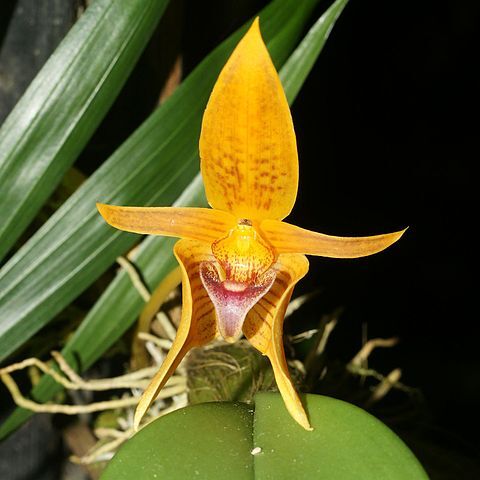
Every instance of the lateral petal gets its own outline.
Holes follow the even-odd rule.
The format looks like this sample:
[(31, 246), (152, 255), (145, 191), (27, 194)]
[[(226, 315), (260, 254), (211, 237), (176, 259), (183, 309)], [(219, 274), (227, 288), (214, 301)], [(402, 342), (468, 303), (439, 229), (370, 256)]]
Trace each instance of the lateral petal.
[(277, 73), (262, 38), (257, 18), (235, 49), (218, 77), (204, 114), (200, 139), (201, 170), (209, 203), (212, 207), (230, 212), (239, 218), (258, 220), (265, 218), (281, 219), (289, 214), (295, 201), (298, 181), (298, 160), (295, 135), (289, 107)]
[(284, 400), (286, 407), (293, 418), (306, 430), (312, 430), (301, 401), (292, 382), (285, 357), (283, 343), (283, 324), (285, 312), (292, 294), (294, 286), (308, 271), (308, 261), (304, 255), (296, 254), (285, 254), (279, 256), (278, 262), (273, 267), (277, 272), (275, 281), (271, 289), (258, 302), (248, 314), (243, 327), (243, 332), (251, 344), (270, 359), (273, 369), (278, 388)]
[(97, 203), (97, 208), (106, 222), (114, 227), (125, 231), (142, 234), (150, 234), (194, 239), (211, 243), (222, 236), (236, 225), (236, 221), (234, 217), (226, 212), (204, 208), (182, 207), (137, 207), (117, 206)]
[(397, 241), (405, 233), (406, 229), (391, 233), (379, 235), (363, 237), (346, 237), (332, 236), (307, 230), (287, 223), (274, 220), (265, 220), (260, 224), (260, 229), (264, 236), (279, 254), (286, 253), (301, 253), (307, 255), (314, 255), (335, 258), (354, 258), (368, 256), (379, 252), (385, 249)]
[(217, 332), (214, 307), (200, 280), (199, 267), (202, 262), (211, 261), (213, 257), (210, 251), (210, 246), (201, 242), (190, 240), (180, 240), (175, 244), (174, 252), (182, 270), (182, 315), (175, 340), (162, 365), (143, 394), (136, 409), (134, 419), (134, 426), (137, 430), (142, 418), (156, 397), (185, 355), (192, 348), (206, 344), (215, 338)]

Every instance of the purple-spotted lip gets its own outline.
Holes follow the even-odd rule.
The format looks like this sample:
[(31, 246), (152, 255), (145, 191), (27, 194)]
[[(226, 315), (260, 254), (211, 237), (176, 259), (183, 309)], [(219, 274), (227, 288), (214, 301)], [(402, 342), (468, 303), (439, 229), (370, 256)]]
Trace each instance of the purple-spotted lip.
[(247, 314), (250, 310), (269, 290), (273, 284), (276, 276), (275, 270), (271, 268), (257, 279), (254, 284), (247, 284), (228, 280), (222, 281), (214, 262), (202, 262), (200, 265), (200, 278), (215, 308), (218, 330), (224, 340), (231, 343), (235, 342), (242, 334), (242, 327)]

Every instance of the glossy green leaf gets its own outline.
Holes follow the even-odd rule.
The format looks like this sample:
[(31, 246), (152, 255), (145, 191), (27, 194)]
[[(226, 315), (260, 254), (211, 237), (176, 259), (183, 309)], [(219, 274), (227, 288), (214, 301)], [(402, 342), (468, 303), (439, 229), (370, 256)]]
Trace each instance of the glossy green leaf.
[(254, 478), (252, 458), (252, 429), (253, 417), (251, 408), (246, 404), (226, 402), (222, 403), (205, 403), (181, 409), (154, 422), (137, 433), (132, 441), (126, 442), (117, 458), (111, 461), (101, 477), (102, 480), (161, 479), (217, 479), (242, 480)]
[[(115, 280), (99, 300), (62, 352), (69, 362), (79, 370), (85, 370), (95, 361), (131, 326), (138, 316), (144, 304), (128, 278), (125, 272), (120, 272)], [(152, 290), (160, 282), (175, 262), (172, 251), (174, 239), (158, 237), (150, 237), (144, 240), (135, 258), (135, 263)], [(178, 205), (205, 206), (206, 202), (201, 181), (198, 176), (178, 201)], [(44, 402), (52, 398), (55, 393), (60, 390), (50, 377), (44, 377), (31, 394), (37, 401)], [(33, 413), (18, 408), (0, 428), (0, 438), (7, 435), (25, 421)], [(280, 71), (282, 79), (286, 80), (293, 76), (298, 77), (303, 82), (310, 71), (306, 68), (297, 68), (296, 62), (289, 61)], [(296, 56), (298, 63), (305, 57), (315, 59), (320, 53), (311, 35), (310, 40), (306, 45), (304, 39), (299, 46), (305, 52), (303, 57)], [(287, 83), (286, 88), (287, 96), (292, 103), (298, 91), (291, 91)], [(322, 17), (328, 16), (331, 8), (336, 8), (337, 1)], [(313, 61), (305, 64), (313, 66)], [(292, 84), (297, 86), (299, 81)], [(269, 11), (264, 12), (265, 17)]]
[[(184, 190), (198, 171), (198, 140), (202, 113), (214, 82), (227, 57), (244, 31), (245, 27), (234, 34), (203, 61), (175, 92), (68, 200), (9, 261), (0, 272), (0, 360), (5, 358), (49, 321), (75, 298), (115, 261), (116, 257), (133, 245), (138, 237), (111, 228), (103, 222), (95, 207), (96, 201), (115, 204), (168, 205)], [(281, 65), (294, 46), (309, 15), (317, 0), (305, 0), (299, 4), (293, 0), (275, 0), (264, 10), (262, 23), (263, 33), (267, 42), (274, 40), (274, 59)]]
[(314, 430), (310, 433), (294, 422), (286, 410), (281, 396), (273, 393), (261, 393), (255, 398), (254, 436), (254, 447), (260, 448), (261, 452), (255, 456), (255, 479), (272, 480), (280, 478), (312, 478), (324, 480), (369, 480), (373, 479), (392, 480), (427, 480), (428, 478), (417, 459), (400, 438), (380, 421), (363, 410), (346, 402), (324, 396), (309, 394), (304, 396), (305, 406)]
[(126, 2), (119, 0), (96, 0), (83, 14), (39, 73), (0, 129), (0, 213), (0, 261), (8, 251), (53, 191), (95, 130), (113, 102), (129, 75), (167, 5), (169, 0), (133, 0)]
[(377, 419), (361, 409), (342, 401), (318, 395), (305, 395), (306, 404), (314, 431), (306, 431), (290, 417), (279, 393), (261, 393), (256, 396), (252, 423), (251, 414), (246, 405), (227, 402), (201, 404), (184, 408), (156, 420), (139, 432), (123, 446), (109, 463), (100, 480), (135, 478), (141, 480), (155, 478), (199, 478), (212, 479), (229, 478), (267, 480), (290, 479), (345, 480), (427, 480), (427, 476), (417, 459), (399, 437)]

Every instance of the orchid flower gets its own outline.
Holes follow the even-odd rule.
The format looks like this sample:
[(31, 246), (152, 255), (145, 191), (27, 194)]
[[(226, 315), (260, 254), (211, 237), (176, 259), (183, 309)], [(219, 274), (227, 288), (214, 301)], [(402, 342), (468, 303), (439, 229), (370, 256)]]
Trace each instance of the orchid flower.
[(234, 342), (243, 334), (253, 346), (270, 359), (279, 390), (292, 417), (305, 429), (311, 429), (309, 421), (290, 377), (283, 347), (283, 319), (295, 284), (307, 273), (309, 266), (306, 255), (340, 258), (363, 257), (383, 250), (399, 239), (404, 231), (375, 236), (346, 238), (313, 232), (281, 221), (291, 212), (297, 195), (298, 167), (296, 140), (290, 111), (280, 80), (261, 36), (257, 18), (235, 49), (218, 77), (204, 114), (200, 139), (201, 171), (210, 208), (156, 207), (129, 207), (98, 204), (98, 208), (105, 221), (115, 228), (136, 233), (180, 237), (173, 250), (182, 270), (183, 311), (175, 340), (161, 368), (143, 394), (136, 411), (134, 422), (136, 426), (189, 349), (207, 344), (219, 336), (228, 342)]

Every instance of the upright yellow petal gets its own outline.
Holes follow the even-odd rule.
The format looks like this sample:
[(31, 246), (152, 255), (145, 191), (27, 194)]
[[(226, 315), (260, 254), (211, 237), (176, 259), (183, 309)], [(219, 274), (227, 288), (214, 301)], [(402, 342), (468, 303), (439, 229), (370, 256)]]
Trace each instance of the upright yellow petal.
[(217, 239), (222, 237), (236, 225), (236, 219), (226, 212), (204, 208), (176, 207), (135, 207), (117, 206), (97, 203), (97, 208), (106, 222), (112, 226), (121, 230), (135, 233), (160, 235), (193, 239), (211, 243)]
[(161, 367), (143, 394), (136, 409), (133, 426), (137, 429), (143, 416), (187, 352), (194, 347), (204, 345), (214, 339), (217, 333), (214, 307), (202, 284), (199, 273), (199, 267), (202, 262), (213, 260), (209, 245), (197, 241), (187, 240), (181, 240), (175, 244), (174, 252), (182, 270), (182, 315), (176, 338)]
[(256, 220), (267, 218), (282, 219), (290, 213), (296, 198), (298, 179), (298, 161), (295, 134), (288, 104), (277, 73), (261, 36), (257, 18), (234, 51), (218, 77), (204, 115), (200, 140), (201, 169), (208, 200), (212, 207), (233, 213), (236, 217)]
[(274, 372), (277, 385), (289, 412), (296, 421), (304, 428), (308, 430), (312, 429), (300, 399), (292, 383), (284, 353), (283, 342), (283, 324), (285, 312), (292, 294), (294, 286), (308, 271), (308, 261), (305, 256), (297, 254), (286, 254), (280, 256), (274, 267), (277, 273), (273, 286), (265, 296), (259, 300), (249, 313), (244, 323), (243, 330), (245, 335), (251, 344), (270, 359)]
[(264, 236), (279, 254), (286, 253), (300, 253), (308, 255), (314, 255), (335, 258), (356, 258), (371, 255), (379, 252), (385, 249), (400, 239), (406, 229), (392, 233), (363, 237), (344, 237), (332, 236), (307, 230), (287, 223), (273, 220), (264, 220), (260, 226), (260, 230)]

